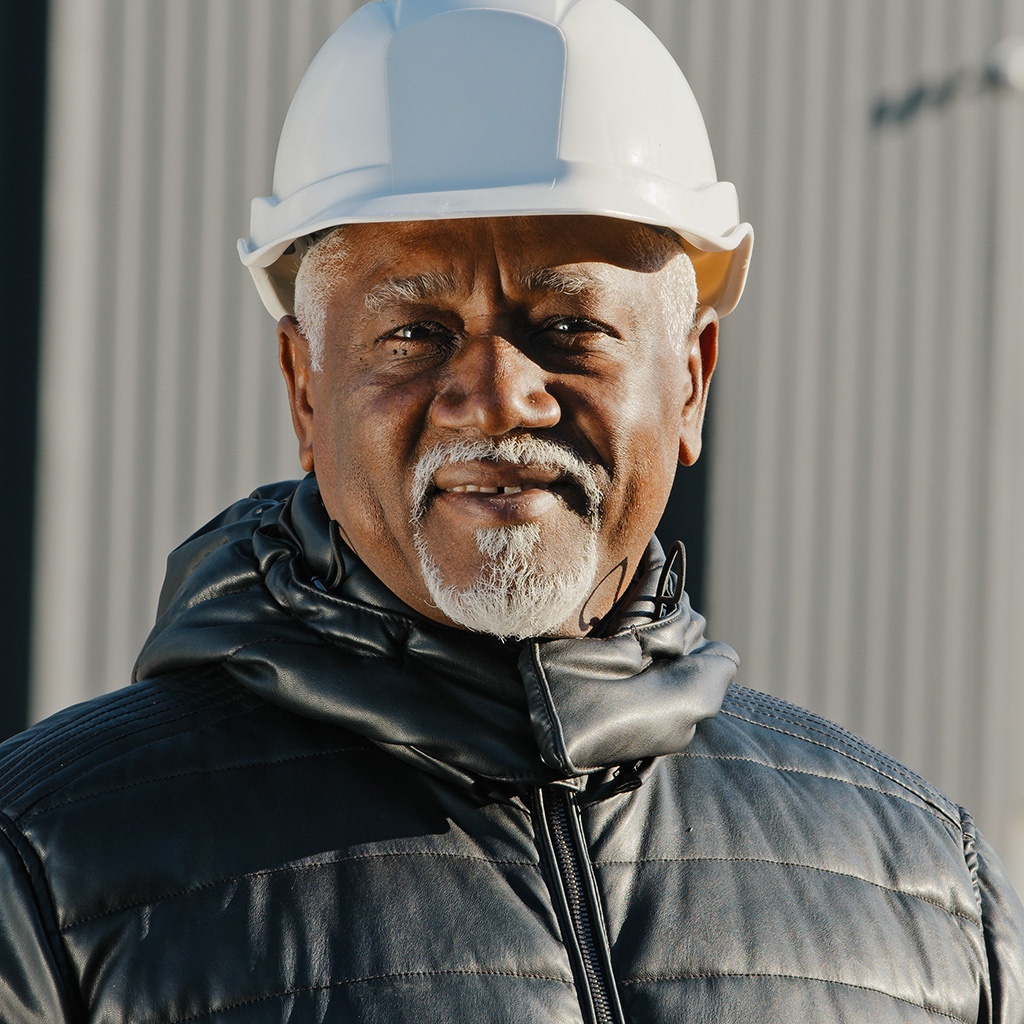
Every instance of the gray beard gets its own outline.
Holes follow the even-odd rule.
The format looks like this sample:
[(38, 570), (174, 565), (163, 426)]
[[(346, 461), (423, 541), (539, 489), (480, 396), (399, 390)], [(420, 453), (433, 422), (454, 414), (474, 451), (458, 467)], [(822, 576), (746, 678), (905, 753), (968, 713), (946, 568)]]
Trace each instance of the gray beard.
[(440, 567), (432, 560), (418, 529), (414, 537), (424, 579), (433, 602), (448, 619), (470, 630), (492, 634), (502, 639), (519, 639), (553, 634), (583, 606), (593, 586), (598, 562), (596, 530), (589, 530), (574, 559), (555, 573), (538, 573), (532, 554), (541, 537), (540, 526), (532, 523), (476, 530), (476, 541), (484, 560), (478, 579), (468, 586), (461, 588), (445, 583)]
[[(433, 604), (450, 620), (470, 630), (492, 634), (502, 639), (552, 635), (583, 607), (593, 587), (598, 567), (597, 537), (600, 526), (601, 491), (594, 470), (567, 446), (528, 435), (491, 439), (460, 440), (438, 445), (420, 458), (414, 473), (411, 522), (422, 574)], [(430, 555), (419, 525), (427, 507), (431, 480), (442, 465), (473, 460), (488, 460), (504, 463), (550, 467), (561, 472), (574, 482), (585, 502), (583, 517), (588, 528), (574, 557), (552, 574), (539, 572), (533, 554), (541, 538), (541, 528), (535, 522), (476, 530), (475, 539), (483, 561), (477, 580), (463, 588), (445, 582), (443, 571)]]

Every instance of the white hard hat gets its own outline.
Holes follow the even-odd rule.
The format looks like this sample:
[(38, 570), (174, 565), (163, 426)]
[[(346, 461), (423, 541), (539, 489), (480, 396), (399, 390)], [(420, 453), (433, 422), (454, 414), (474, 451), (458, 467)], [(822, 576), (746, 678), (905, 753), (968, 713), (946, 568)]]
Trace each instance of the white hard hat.
[(267, 309), (275, 318), (293, 312), (294, 278), (300, 258), (295, 241), (338, 224), (515, 215), (601, 214), (671, 229), (682, 238), (695, 264), (701, 300), (725, 315), (734, 308), (742, 292), (753, 239), (751, 225), (740, 222), (735, 186), (718, 181), (705, 125), (690, 87), (669, 53), (641, 21), (614, 0), (376, 0), (360, 8), (334, 32), (311, 63), (293, 99), (281, 133), (274, 174), (274, 195), (252, 201), (250, 237), (237, 243), (242, 262), (249, 267)]

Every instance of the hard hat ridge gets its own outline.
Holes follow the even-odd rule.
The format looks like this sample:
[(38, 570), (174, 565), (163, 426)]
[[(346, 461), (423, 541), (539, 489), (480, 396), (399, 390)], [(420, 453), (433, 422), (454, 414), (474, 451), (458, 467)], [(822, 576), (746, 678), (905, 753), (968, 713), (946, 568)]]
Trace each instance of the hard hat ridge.
[(239, 240), (239, 255), (251, 271), (265, 305), (275, 318), (292, 311), (297, 239), (330, 226), (348, 223), (546, 214), (593, 214), (622, 218), (671, 229), (684, 240), (697, 268), (701, 297), (725, 316), (740, 298), (752, 241), (752, 229), (739, 221), (735, 188), (718, 180), (703, 119), (687, 82), (668, 52), (644, 24), (615, 0), (381, 0), (361, 7), (334, 32), (311, 63), (293, 99), (280, 138), (272, 196), (253, 199), (250, 238)]

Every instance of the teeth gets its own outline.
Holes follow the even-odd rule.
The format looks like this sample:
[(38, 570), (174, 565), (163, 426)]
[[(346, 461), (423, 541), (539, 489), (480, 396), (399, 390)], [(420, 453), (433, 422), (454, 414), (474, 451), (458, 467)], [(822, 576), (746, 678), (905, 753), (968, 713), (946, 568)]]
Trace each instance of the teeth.
[(448, 489), (448, 493), (472, 493), (495, 494), (501, 493), (508, 494), (516, 494), (522, 492), (523, 488), (519, 486), (492, 487), (468, 484), (456, 486)]

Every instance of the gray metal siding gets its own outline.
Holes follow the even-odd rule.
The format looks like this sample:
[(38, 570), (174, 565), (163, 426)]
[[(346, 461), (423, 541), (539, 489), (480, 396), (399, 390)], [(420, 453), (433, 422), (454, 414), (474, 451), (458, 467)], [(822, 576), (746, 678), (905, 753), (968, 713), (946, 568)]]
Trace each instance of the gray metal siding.
[[(980, 88), (980, 73), (993, 43), (1024, 31), (1024, 0), (847, 0), (637, 0), (629, 5), (659, 33), (683, 65), (706, 115), (721, 175), (734, 181), (758, 236), (749, 291), (726, 323), (712, 398), (713, 451), (707, 581), (710, 630), (741, 651), (743, 681), (818, 709), (902, 757), (969, 804), (1024, 880), (1024, 774), (1020, 746), (1024, 587), (1024, 362), (1020, 327), (1024, 289), (1024, 95)], [(246, 230), (249, 197), (269, 191), (273, 149), (288, 99), (313, 51), (353, 5), (298, 0), (53, 0), (40, 537), (36, 595), (36, 715), (124, 681), (151, 619), (167, 549), (225, 504), (261, 481), (298, 472), (269, 321), (234, 253), (234, 239)]]
[(271, 479), (300, 474), (276, 361), (275, 331), (235, 253), (234, 241), (247, 230), (249, 198), (269, 191), (276, 138), (291, 95), (315, 50), (354, 4), (328, 1), (283, 4), (269, 0), (56, 0), (53, 4), (46, 253), (40, 534), (37, 561), (34, 715), (124, 683), (151, 622), (168, 550), (236, 497)]
[[(1024, 803), (1019, 747), (1024, 546), (1022, 539), (1021, 329), (1024, 96), (982, 88), (981, 73), (993, 43), (1021, 29), (1022, 6), (951, 3), (801, 4), (759, 5), (764, 53), (751, 59), (749, 93), (767, 130), (742, 149), (721, 149), (720, 170), (735, 178), (758, 237), (751, 288), (736, 316), (726, 322), (713, 410), (715, 457), (711, 470), (709, 613), (714, 630), (739, 647), (746, 681), (820, 710), (894, 752), (970, 805), (983, 825), (1006, 845), (1019, 829)], [(881, 99), (904, 104), (905, 120), (878, 123), (871, 117)], [(705, 110), (713, 127), (729, 103), (717, 98)], [(941, 90), (958, 68), (965, 71), (943, 103)], [(915, 109), (910, 101), (923, 85), (928, 98)], [(712, 84), (694, 84), (702, 101)]]

